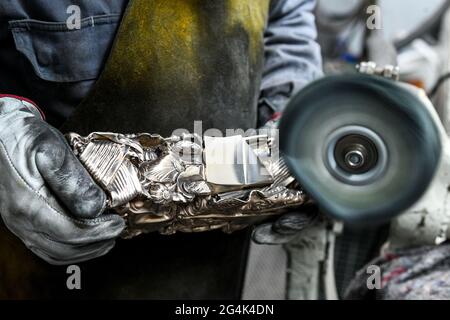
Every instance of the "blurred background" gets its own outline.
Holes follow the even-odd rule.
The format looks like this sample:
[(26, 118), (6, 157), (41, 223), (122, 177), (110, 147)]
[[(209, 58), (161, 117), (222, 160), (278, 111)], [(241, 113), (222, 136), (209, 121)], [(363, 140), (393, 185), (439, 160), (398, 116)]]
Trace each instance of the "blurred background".
[[(449, 128), (449, 116), (446, 110), (448, 102), (448, 87), (447, 80), (450, 69), (449, 65), (450, 19), (450, 1), (446, 0), (338, 0), (317, 0), (316, 19), (319, 32), (319, 38), (325, 62), (325, 69), (327, 73), (336, 73), (353, 70), (355, 65), (360, 61), (372, 60), (380, 64), (392, 64), (400, 66), (401, 80), (409, 82), (425, 89), (431, 96), (447, 129)], [(378, 29), (370, 30), (367, 24), (371, 25), (374, 20), (368, 20), (375, 12), (369, 8), (374, 5), (379, 7), (379, 15), (374, 15)]]
[[(374, 61), (381, 65), (391, 64), (400, 66), (400, 79), (424, 89), (431, 98), (448, 132), (450, 128), (450, 80), (450, 0), (377, 0), (318, 0), (316, 11), (316, 19), (319, 32), (319, 41), (322, 47), (325, 72), (329, 74), (345, 72), (354, 72), (356, 64), (362, 61)], [(337, 236), (334, 262), (337, 291), (340, 296), (357, 270), (363, 267), (377, 252), (387, 233), (387, 226), (379, 228), (364, 230), (350, 230), (346, 228)], [(371, 16), (379, 21), (368, 20)], [(375, 25), (380, 29), (369, 28)], [(374, 9), (373, 5), (379, 6)]]
[[(400, 72), (400, 80), (408, 82), (425, 90), (433, 102), (447, 131), (450, 131), (450, 0), (317, 0), (316, 19), (326, 74), (334, 74), (356, 72), (356, 65), (363, 61), (374, 61), (380, 66), (390, 65), (399, 66)], [(380, 248), (386, 239), (389, 225), (361, 230), (353, 230), (347, 227), (324, 231), (311, 231), (310, 241), (299, 240), (282, 248), (276, 247), (252, 246), (250, 253), (250, 266), (244, 292), (244, 299), (340, 299), (354, 274), (379, 254)], [(259, 281), (263, 274), (272, 274), (269, 280)], [(286, 277), (278, 271), (284, 268), (288, 271)], [(330, 259), (326, 259), (322, 252), (326, 251)], [(331, 277), (327, 270), (333, 269)], [(330, 248), (329, 243), (333, 243), (334, 248)]]

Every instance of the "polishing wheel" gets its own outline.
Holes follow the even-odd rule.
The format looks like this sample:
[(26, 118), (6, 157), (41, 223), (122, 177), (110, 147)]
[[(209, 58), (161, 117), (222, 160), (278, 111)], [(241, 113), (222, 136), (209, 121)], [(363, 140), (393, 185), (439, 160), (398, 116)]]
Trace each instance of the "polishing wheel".
[(424, 100), (394, 81), (375, 76), (356, 74), (326, 77), (311, 84), (294, 97), (286, 109), (280, 123), (280, 141), (281, 153), (291, 171), (308, 194), (314, 199), (324, 212), (335, 218), (350, 224), (371, 224), (384, 222), (408, 209), (424, 194), (431, 182), (438, 167), (441, 151), (441, 144), (439, 131), (429, 110), (425, 105)]

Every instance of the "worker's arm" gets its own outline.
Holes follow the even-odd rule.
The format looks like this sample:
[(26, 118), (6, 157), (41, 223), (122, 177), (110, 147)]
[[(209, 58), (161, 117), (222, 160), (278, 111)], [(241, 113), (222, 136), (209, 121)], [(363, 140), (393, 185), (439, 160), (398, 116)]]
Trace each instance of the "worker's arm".
[(262, 82), (260, 106), (260, 124), (262, 125), (271, 117), (273, 113), (282, 111), (291, 97), (307, 84), (322, 75), (322, 62), (320, 48), (316, 40), (317, 34), (314, 15), (315, 0), (271, 0), (270, 11), (268, 25), (265, 32), (265, 63)]
[[(265, 65), (262, 83), (262, 89), (259, 110), (259, 123), (261, 127), (273, 117), (282, 113), (284, 108), (291, 98), (301, 89), (310, 82), (322, 76), (322, 62), (319, 45), (316, 41), (317, 34), (313, 12), (315, 5), (315, 0), (272, 0), (268, 26), (265, 33)], [(275, 222), (261, 225), (255, 228), (252, 237), (255, 242), (263, 244), (282, 244), (290, 241), (303, 229), (315, 221), (318, 212), (311, 207), (308, 211), (294, 212), (284, 215)]]

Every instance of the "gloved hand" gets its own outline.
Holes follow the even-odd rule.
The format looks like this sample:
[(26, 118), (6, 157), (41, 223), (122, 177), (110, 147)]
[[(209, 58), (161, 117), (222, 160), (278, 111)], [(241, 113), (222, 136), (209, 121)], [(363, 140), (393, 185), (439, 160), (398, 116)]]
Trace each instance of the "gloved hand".
[(286, 244), (295, 238), (299, 232), (306, 228), (315, 222), (318, 215), (317, 207), (309, 206), (304, 208), (304, 210), (300, 212), (294, 212), (282, 215), (274, 223), (267, 223), (256, 226), (252, 233), (252, 240), (258, 244), (271, 245), (275, 245)]
[[(273, 245), (285, 244), (294, 239), (300, 231), (312, 224), (318, 216), (317, 208), (312, 206), (308, 206), (301, 212), (294, 212), (283, 215), (273, 223), (266, 223), (255, 227), (252, 234), (252, 240), (258, 244)], [(264, 118), (269, 119), (260, 129), (269, 130), (277, 129), (281, 115), (280, 111), (275, 113), (271, 112), (269, 118), (267, 116)], [(260, 110), (264, 110), (262, 106), (260, 106)], [(261, 119), (261, 112), (259, 116)]]
[(94, 182), (88, 173), (73, 154), (61, 133), (46, 123), (37, 108), (31, 103), (21, 99), (0, 95), (0, 213), (7, 227), (24, 242), (27, 247), (40, 257), (52, 264), (69, 264), (91, 259), (105, 254), (115, 245), (115, 238), (119, 236), (124, 227), (124, 220), (116, 215), (102, 215), (106, 204), (106, 195)]

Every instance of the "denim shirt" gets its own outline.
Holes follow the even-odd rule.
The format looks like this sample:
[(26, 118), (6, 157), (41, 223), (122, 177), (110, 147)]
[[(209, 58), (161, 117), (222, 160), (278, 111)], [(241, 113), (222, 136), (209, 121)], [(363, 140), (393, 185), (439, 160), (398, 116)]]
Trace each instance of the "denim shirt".
[[(129, 0), (1, 0), (0, 5), (0, 93), (19, 95), (34, 100), (44, 111), (48, 122), (55, 126), (60, 126), (70, 115), (76, 107), (89, 93), (93, 85), (100, 74), (111, 49), (120, 21)], [(269, 17), (264, 37), (265, 51), (265, 64), (262, 81), (261, 98), (275, 111), (281, 111), (289, 98), (306, 84), (321, 75), (321, 64), (320, 49), (316, 41), (316, 31), (313, 12), (316, 0), (272, 0)], [(72, 5), (80, 6), (81, 29), (69, 30), (67, 23), (73, 12), (67, 9)]]

